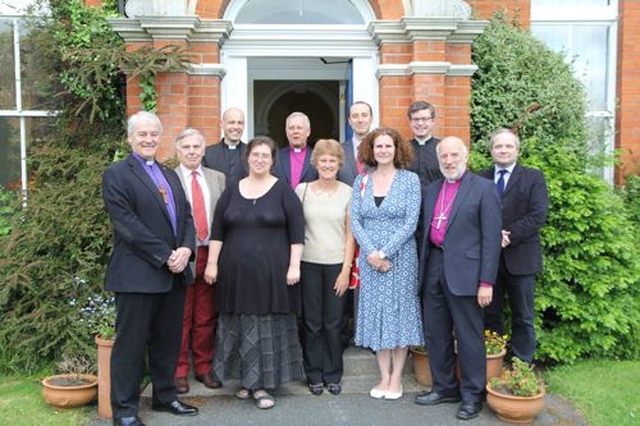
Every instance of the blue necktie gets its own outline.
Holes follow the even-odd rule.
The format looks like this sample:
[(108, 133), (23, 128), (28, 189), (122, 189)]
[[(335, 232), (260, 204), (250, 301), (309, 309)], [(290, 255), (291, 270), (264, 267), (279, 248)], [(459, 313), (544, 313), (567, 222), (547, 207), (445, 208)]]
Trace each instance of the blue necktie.
[(500, 175), (496, 184), (496, 188), (498, 196), (501, 198), (503, 197), (505, 186), (505, 182), (504, 178), (505, 174), (509, 171), (503, 169), (503, 170), (498, 171), (499, 175)]

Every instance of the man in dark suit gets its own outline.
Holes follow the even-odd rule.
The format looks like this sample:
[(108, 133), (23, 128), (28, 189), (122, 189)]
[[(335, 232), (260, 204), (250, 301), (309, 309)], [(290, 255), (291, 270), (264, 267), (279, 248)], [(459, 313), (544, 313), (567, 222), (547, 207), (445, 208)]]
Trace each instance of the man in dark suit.
[(190, 354), (193, 361), (195, 372), (195, 378), (209, 388), (218, 388), (223, 385), (211, 368), (214, 355), (214, 341), (216, 316), (215, 309), (215, 287), (204, 282), (204, 271), (207, 264), (210, 229), (216, 204), (225, 188), (225, 176), (221, 172), (200, 166), (205, 152), (205, 139), (201, 132), (191, 127), (180, 133), (176, 139), (176, 151), (180, 164), (175, 170), (191, 205), (196, 231), (196, 250), (195, 261), (190, 264), (195, 277), (194, 285), (187, 287), (184, 313), (181, 348), (175, 375), (175, 384), (177, 393), (187, 393), (189, 389), (188, 375), (190, 367)]
[(226, 177), (226, 186), (235, 186), (240, 180), (248, 175), (248, 166), (246, 158), (246, 144), (241, 141), (245, 125), (245, 120), (244, 113), (239, 108), (231, 107), (224, 112), (221, 121), (221, 125), (224, 135), (221, 141), (206, 148), (205, 155), (202, 161), (203, 166), (223, 173)]
[(436, 111), (433, 105), (424, 101), (419, 100), (412, 103), (408, 109), (408, 113), (409, 123), (413, 136), (410, 142), (414, 150), (415, 155), (414, 160), (408, 169), (418, 174), (423, 191), (428, 184), (442, 177), (436, 153), (436, 146), (439, 141), (432, 133), (436, 123)]
[(544, 176), (539, 170), (521, 166), (517, 162), (520, 144), (519, 138), (509, 129), (500, 129), (491, 136), (491, 153), (495, 166), (481, 174), (486, 177), (495, 181), (498, 194), (501, 198), (503, 227), (502, 234), (502, 250), (493, 300), (485, 312), (485, 327), (504, 335), (504, 317), (503, 304), (505, 292), (507, 293), (511, 309), (511, 332), (510, 347), (513, 355), (531, 364), (536, 348), (534, 296), (535, 275), (542, 270), (542, 248), (540, 240), (540, 230), (546, 222), (549, 202), (548, 192)]
[(365, 166), (357, 161), (357, 153), (359, 145), (362, 139), (370, 130), (373, 119), (372, 107), (367, 103), (363, 101), (356, 101), (350, 106), (348, 121), (353, 133), (351, 138), (346, 140), (343, 144), (344, 154), (344, 163), (338, 174), (338, 179), (348, 185), (352, 186), (356, 176), (364, 171)]
[(303, 112), (293, 112), (287, 117), (285, 128), (288, 143), (287, 147), (279, 149), (277, 155), (277, 160), (275, 165), (273, 174), (278, 178), (289, 184), (294, 190), (299, 183), (312, 181), (318, 179), (318, 174), (316, 169), (310, 163), (312, 149), (308, 146), (307, 141), (311, 131), (309, 118)]
[[(423, 227), (425, 231), (420, 254), (420, 279), (423, 297), (423, 316), (433, 382), (432, 391), (416, 396), (415, 403), (423, 405), (435, 405), (440, 403), (462, 401), (456, 415), (458, 419), (467, 420), (478, 416), (483, 403), (486, 372), (486, 357), (483, 333), (484, 329), (483, 308), (490, 304), (492, 297), (492, 288), (497, 272), (500, 252), (501, 230), (500, 207), (494, 186), (485, 179), (466, 171), (468, 152), (463, 140), (448, 136), (437, 145), (437, 153), (443, 178), (426, 187), (423, 198)], [(461, 367), (460, 384), (455, 377), (454, 334)]]
[(152, 408), (157, 411), (167, 411), (177, 415), (196, 415), (198, 409), (177, 400), (173, 379), (181, 341), (182, 320), (186, 285), (193, 281), (188, 264), (194, 249), (195, 235), (190, 207), (177, 175), (174, 171), (156, 162), (155, 157), (163, 127), (155, 114), (143, 111), (132, 115), (128, 122), (128, 141), (132, 149), (132, 155), (110, 167), (103, 173), (103, 199), (113, 227), (113, 250), (106, 274), (105, 289), (116, 293), (116, 337), (111, 356), (111, 401), (114, 425), (139, 426), (143, 424), (138, 416), (140, 387), (145, 364), (145, 355), (148, 351), (148, 366), (153, 386)]

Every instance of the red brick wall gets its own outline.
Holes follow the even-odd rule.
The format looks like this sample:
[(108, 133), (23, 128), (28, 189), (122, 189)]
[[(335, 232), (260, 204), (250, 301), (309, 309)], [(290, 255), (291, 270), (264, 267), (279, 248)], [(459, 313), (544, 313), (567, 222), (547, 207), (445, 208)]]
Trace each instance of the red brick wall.
[(619, 1), (619, 8), (618, 58), (617, 71), (617, 96), (618, 100), (616, 122), (617, 133), (616, 138), (616, 147), (622, 151), (623, 165), (616, 169), (616, 183), (622, 183), (626, 174), (640, 174), (640, 117), (638, 113), (640, 106), (640, 1)]
[(510, 16), (517, 17), (519, 22), (524, 26), (529, 26), (530, 20), (531, 0), (466, 0), (472, 6), (473, 12), (472, 16), (476, 19), (490, 19), (494, 12), (499, 10), (503, 10)]

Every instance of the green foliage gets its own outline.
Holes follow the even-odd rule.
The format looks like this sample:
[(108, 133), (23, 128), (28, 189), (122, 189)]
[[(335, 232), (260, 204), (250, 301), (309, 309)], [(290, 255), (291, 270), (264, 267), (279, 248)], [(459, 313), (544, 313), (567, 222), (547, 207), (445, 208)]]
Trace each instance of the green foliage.
[(473, 77), (471, 98), (472, 110), (471, 134), (473, 143), (481, 144), (479, 148), (487, 147), (490, 134), (499, 128), (512, 128), (523, 140), (534, 136), (544, 143), (552, 143), (559, 139), (571, 140), (576, 149), (584, 150), (587, 133), (585, 118), (586, 108), (586, 95), (581, 85), (573, 76), (570, 67), (565, 64), (562, 55), (554, 53), (530, 34), (506, 23), (504, 17), (498, 14), (473, 45), (472, 60), (480, 67)]
[(0, 185), (0, 237), (4, 236), (10, 233), (12, 226), (12, 222), (16, 219), (17, 213), (20, 209), (20, 205), (21, 201), (18, 192), (9, 190)]
[(584, 118), (586, 102), (582, 88), (572, 75), (570, 66), (563, 63), (561, 55), (552, 52), (526, 32), (510, 26), (499, 16), (474, 43), (473, 56), (480, 69), (472, 81), (472, 115), (473, 151), (472, 162), (474, 169), (485, 168), (491, 164), (488, 148), (489, 134), (503, 126), (518, 131), (522, 141), (520, 162), (542, 170), (547, 180), (550, 198), (550, 207), (547, 224), (542, 233), (544, 252), (544, 272), (538, 277), (536, 291), (536, 326), (539, 345), (537, 357), (551, 361), (572, 362), (581, 357), (598, 356), (640, 358), (640, 262), (636, 237), (638, 228), (629, 219), (623, 200), (601, 179), (587, 172), (596, 163), (589, 154), (588, 127)]
[(491, 388), (497, 392), (509, 395), (524, 397), (529, 397), (538, 395), (542, 388), (543, 384), (532, 366), (516, 357), (512, 357), (511, 366), (504, 369), (500, 377), (495, 377), (491, 379)]

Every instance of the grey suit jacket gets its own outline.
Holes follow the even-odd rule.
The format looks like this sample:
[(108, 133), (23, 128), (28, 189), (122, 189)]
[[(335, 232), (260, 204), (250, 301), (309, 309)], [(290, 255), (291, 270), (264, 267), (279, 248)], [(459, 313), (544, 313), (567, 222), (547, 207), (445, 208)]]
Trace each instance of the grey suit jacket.
[[(211, 231), (213, 216), (217, 202), (225, 188), (225, 183), (226, 179), (224, 174), (218, 171), (204, 167), (202, 167), (203, 174), (210, 196), (210, 205), (207, 209), (207, 217), (209, 225), (209, 231)], [(180, 166), (177, 166), (175, 170), (183, 187), (185, 194), (190, 194), (188, 187), (191, 183), (190, 178), (192, 177), (184, 175)], [(196, 258), (190, 265), (195, 278), (195, 265), (197, 262), (197, 249), (196, 251)], [(194, 232), (194, 246), (197, 245), (196, 237)]]
[[(456, 296), (476, 296), (480, 281), (494, 284), (497, 275), (501, 245), (501, 232), (502, 226), (500, 204), (493, 183), (468, 171), (464, 175), (450, 211), (443, 247), (444, 259), (444, 274), (450, 291)], [(436, 202), (444, 179), (440, 179), (428, 185), (423, 194), (423, 229), (425, 230), (420, 255), (420, 282), (424, 287), (428, 280), (439, 278), (431, 276), (427, 269), (429, 252), (429, 232)]]
[(358, 172), (354, 150), (353, 141), (352, 139), (349, 139), (342, 144), (344, 151), (344, 163), (340, 169), (338, 173), (338, 180), (350, 186), (354, 186), (353, 185), (355, 178), (359, 173)]

